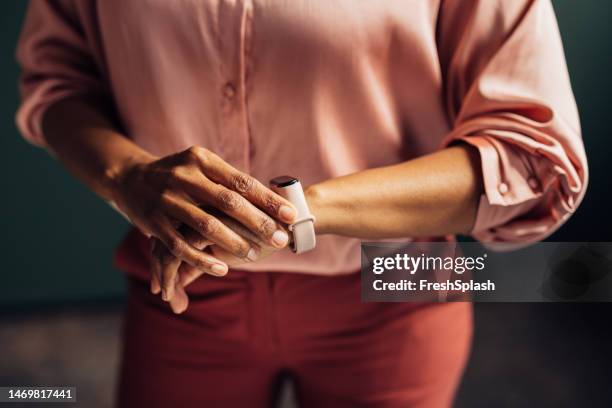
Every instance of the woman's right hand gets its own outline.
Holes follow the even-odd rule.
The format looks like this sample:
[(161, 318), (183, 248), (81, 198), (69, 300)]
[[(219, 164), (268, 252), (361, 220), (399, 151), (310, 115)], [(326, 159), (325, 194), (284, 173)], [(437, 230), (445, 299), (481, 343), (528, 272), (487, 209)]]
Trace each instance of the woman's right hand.
[[(158, 238), (152, 237), (151, 242), (151, 256), (150, 260), (151, 278), (151, 292), (156, 295), (160, 293), (162, 286), (162, 282), (173, 282), (174, 288), (173, 298), (167, 300), (172, 310), (178, 314), (184, 312), (189, 304), (189, 297), (185, 288), (201, 276), (204, 272), (173, 256)], [(179, 230), (189, 244), (213, 256), (217, 259), (225, 263), (231, 268), (245, 264), (246, 260), (237, 258), (218, 246), (213, 244), (202, 237), (192, 229), (183, 225)], [(263, 258), (279, 250), (261, 241), (251, 232), (235, 220), (222, 214), (216, 214), (217, 218), (233, 231), (260, 248), (259, 259)]]
[[(183, 224), (198, 232), (205, 240), (219, 246), (237, 258), (253, 261), (258, 259), (260, 248), (233, 231), (216, 217), (203, 210), (199, 206), (212, 207), (241, 223), (261, 241), (277, 248), (282, 248), (288, 244), (288, 235), (280, 223), (289, 224), (295, 220), (296, 212), (292, 204), (266, 187), (254, 178), (234, 168), (215, 154), (201, 147), (192, 147), (184, 151), (160, 159), (150, 158), (137, 160), (129, 165), (117, 170), (110, 176), (112, 197), (116, 206), (129, 217), (132, 222), (145, 233), (158, 238), (175, 257), (207, 273), (219, 276), (227, 274), (227, 264), (193, 246), (176, 229)], [(174, 289), (174, 277), (169, 277), (162, 282), (163, 298), (171, 300)]]

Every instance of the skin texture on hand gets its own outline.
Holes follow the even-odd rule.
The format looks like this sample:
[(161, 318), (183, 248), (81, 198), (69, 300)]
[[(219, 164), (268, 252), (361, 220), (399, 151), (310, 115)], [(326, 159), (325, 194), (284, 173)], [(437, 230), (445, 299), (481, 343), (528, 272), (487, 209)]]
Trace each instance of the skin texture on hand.
[[(201, 147), (193, 147), (182, 152), (156, 160), (137, 164), (120, 173), (115, 179), (115, 187), (113, 191), (114, 202), (140, 229), (158, 238), (174, 256), (201, 270), (219, 276), (227, 273), (227, 264), (191, 245), (175, 228), (184, 224), (212, 243), (238, 259), (253, 261), (259, 257), (259, 248), (228, 227), (209, 211), (204, 210), (201, 206), (207, 206), (240, 222), (261, 241), (278, 248), (284, 247), (289, 239), (288, 234), (274, 217), (283, 222), (291, 222), (295, 214), (292, 204), (262, 185), (259, 181), (235, 169), (213, 153)], [(173, 295), (173, 277), (162, 274), (162, 297), (169, 301)]]

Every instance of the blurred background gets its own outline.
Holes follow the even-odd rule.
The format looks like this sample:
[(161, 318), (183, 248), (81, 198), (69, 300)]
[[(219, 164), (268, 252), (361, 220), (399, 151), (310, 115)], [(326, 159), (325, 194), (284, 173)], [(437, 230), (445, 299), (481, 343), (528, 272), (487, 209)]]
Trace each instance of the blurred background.
[[(111, 264), (112, 251), (127, 228), (126, 222), (70, 176), (46, 152), (29, 146), (19, 135), (14, 124), (14, 114), (18, 104), (17, 79), (19, 70), (14, 58), (14, 51), (27, 1), (0, 1), (0, 90), (1, 201), (2, 289), (0, 293), (0, 385), (73, 385), (78, 387), (79, 406), (93, 408), (110, 406), (119, 354), (119, 336), (125, 287), (122, 276)], [(612, 329), (610, 323), (612, 304), (567, 304), (477, 304), (475, 308), (476, 330), (471, 359), (456, 402), (456, 407), (612, 407)], [(609, 24), (612, 19), (612, 1), (554, 0), (576, 98), (580, 111), (591, 176), (586, 198), (576, 214), (549, 240), (556, 241), (612, 241), (612, 182), (612, 142), (609, 123), (612, 119), (612, 40)]]

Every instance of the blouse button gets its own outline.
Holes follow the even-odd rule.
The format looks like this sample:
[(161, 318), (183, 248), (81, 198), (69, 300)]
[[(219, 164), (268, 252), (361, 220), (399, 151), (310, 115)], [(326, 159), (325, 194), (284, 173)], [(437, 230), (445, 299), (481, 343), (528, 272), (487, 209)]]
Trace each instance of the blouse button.
[(499, 193), (503, 195), (507, 193), (509, 190), (509, 188), (507, 184), (503, 182), (498, 185), (498, 189)]
[(528, 183), (531, 188), (535, 190), (538, 189), (539, 185), (539, 184), (538, 180), (534, 177), (530, 177), (528, 180)]
[(226, 99), (230, 100), (233, 99), (236, 93), (236, 91), (234, 87), (231, 83), (228, 83), (224, 86), (223, 93)]

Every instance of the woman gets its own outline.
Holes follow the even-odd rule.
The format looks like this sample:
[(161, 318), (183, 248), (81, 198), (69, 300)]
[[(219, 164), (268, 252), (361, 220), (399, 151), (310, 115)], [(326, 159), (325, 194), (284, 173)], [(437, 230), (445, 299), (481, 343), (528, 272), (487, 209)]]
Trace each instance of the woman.
[[(453, 234), (466, 233), (490, 245), (522, 245), (546, 238), (568, 218), (583, 198), (588, 172), (577, 115), (552, 5), (546, 0), (356, 2), (352, 1), (208, 0), (168, 2), (38, 0), (31, 2), (19, 46), (23, 101), (16, 120), (23, 134), (32, 143), (47, 147), (73, 174), (130, 218), (135, 227), (117, 252), (117, 264), (128, 273), (129, 289), (119, 396), (119, 406), (268, 406), (282, 373), (293, 376), (301, 406), (449, 407), (467, 358), (471, 331), (470, 303), (434, 304), (398, 303), (359, 303), (359, 239), (453, 240)], [(297, 175), (306, 187), (306, 199), (316, 219), (317, 249), (298, 256), (285, 249), (290, 237), (285, 228), (295, 220), (295, 207), (265, 186), (268, 179), (283, 174)]]

